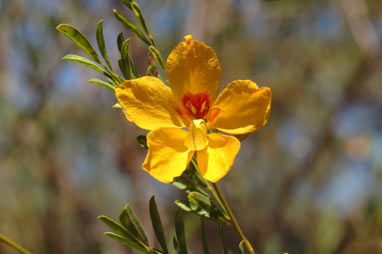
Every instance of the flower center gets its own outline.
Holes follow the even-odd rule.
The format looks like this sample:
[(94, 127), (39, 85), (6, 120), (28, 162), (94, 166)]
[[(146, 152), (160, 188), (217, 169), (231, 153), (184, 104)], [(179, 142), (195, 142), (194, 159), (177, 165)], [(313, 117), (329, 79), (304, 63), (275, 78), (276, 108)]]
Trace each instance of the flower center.
[(189, 92), (185, 93), (182, 99), (182, 103), (185, 111), (187, 115), (188, 115), (195, 119), (202, 119), (206, 116), (209, 111), (210, 107), (210, 100), (208, 94), (209, 93), (199, 93), (193, 94)]

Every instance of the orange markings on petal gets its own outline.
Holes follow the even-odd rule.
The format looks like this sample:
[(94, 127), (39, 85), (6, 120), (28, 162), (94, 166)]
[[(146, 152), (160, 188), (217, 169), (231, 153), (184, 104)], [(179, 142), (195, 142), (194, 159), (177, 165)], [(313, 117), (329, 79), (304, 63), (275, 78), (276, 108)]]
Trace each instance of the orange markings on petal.
[(208, 120), (208, 123), (212, 123), (216, 118), (216, 117), (219, 115), (220, 111), (219, 109), (213, 109), (210, 117)]
[(183, 113), (181, 109), (177, 107), (174, 107), (174, 110), (185, 120), (190, 123), (193, 121), (184, 113)]
[(210, 107), (210, 99), (208, 95), (208, 93), (201, 93), (193, 94), (189, 92), (183, 95), (182, 102), (186, 114), (194, 118), (195, 119), (204, 119), (204, 117), (208, 114)]

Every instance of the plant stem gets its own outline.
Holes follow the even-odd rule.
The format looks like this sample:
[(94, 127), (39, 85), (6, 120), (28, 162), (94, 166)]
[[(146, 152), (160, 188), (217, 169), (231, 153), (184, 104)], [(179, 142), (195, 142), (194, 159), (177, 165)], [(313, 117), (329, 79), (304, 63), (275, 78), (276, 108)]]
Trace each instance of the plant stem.
[(17, 244), (3, 235), (1, 233), (0, 236), (0, 242), (3, 242), (8, 245), (19, 251), (21, 253), (26, 254), (30, 254), (32, 253), (28, 251)]
[(121, 81), (118, 76), (113, 70), (108, 68), (106, 65), (101, 62), (102, 63), (100, 63), (102, 67), (107, 71), (105, 72), (108, 72), (111, 77), (115, 79), (114, 80), (119, 84), (121, 83)]
[(230, 219), (230, 217), (226, 208), (223, 204), (221, 200), (217, 194), (206, 179), (202, 176), (199, 168), (195, 160), (193, 158), (191, 161), (197, 172), (200, 176), (201, 181), (202, 180), (206, 187), (210, 192), (213, 196), (214, 198), (222, 209), (223, 209), (224, 215), (227, 219)]
[(249, 254), (255, 254), (255, 252), (252, 246), (243, 233), (239, 225), (230, 208), (220, 188), (217, 183), (213, 183), (213, 185), (217, 193), (217, 194), (223, 203), (224, 206), (230, 217), (234, 227), (239, 235), (243, 241), (244, 244), (249, 252)]

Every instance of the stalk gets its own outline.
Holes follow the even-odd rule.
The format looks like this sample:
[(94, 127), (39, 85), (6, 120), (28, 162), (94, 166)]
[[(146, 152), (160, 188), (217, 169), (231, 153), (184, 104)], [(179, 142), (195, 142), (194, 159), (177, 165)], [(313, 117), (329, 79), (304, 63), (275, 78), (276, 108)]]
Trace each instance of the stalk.
[(199, 178), (202, 180), (206, 187), (210, 192), (221, 208), (223, 210), (224, 214), (225, 217), (230, 220), (230, 218), (228, 212), (217, 194), (206, 179), (202, 176), (199, 168), (197, 164), (193, 158), (191, 161), (197, 172), (201, 177)]
[(217, 183), (213, 183), (213, 185), (218, 195), (224, 206), (230, 217), (234, 227), (239, 235), (243, 241), (244, 244), (249, 252), (249, 254), (255, 254), (255, 252), (252, 246), (248, 240), (245, 236), (239, 225), (228, 204), (220, 188)]
[(20, 252), (20, 253), (25, 254), (30, 254), (32, 253), (27, 250), (23, 248), (11, 240), (9, 239), (5, 236), (0, 233), (0, 242), (2, 242), (12, 247)]

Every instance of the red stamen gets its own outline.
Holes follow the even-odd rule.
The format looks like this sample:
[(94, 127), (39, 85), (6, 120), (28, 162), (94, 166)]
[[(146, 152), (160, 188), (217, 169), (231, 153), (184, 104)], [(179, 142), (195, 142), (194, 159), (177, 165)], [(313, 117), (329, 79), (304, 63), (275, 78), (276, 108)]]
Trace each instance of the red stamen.
[(186, 114), (194, 118), (195, 119), (204, 119), (204, 117), (208, 114), (210, 106), (210, 100), (208, 94), (209, 93), (201, 93), (193, 94), (188, 92), (183, 96), (182, 101), (182, 103)]

